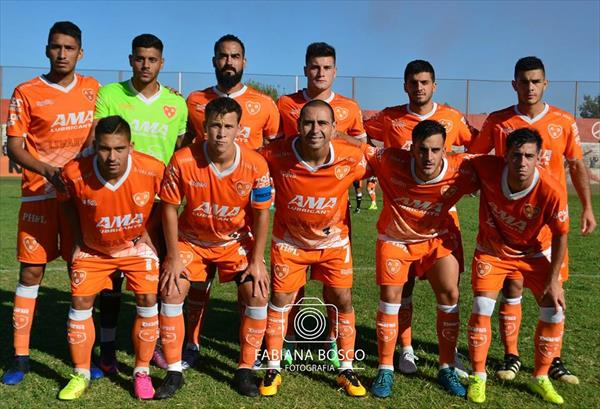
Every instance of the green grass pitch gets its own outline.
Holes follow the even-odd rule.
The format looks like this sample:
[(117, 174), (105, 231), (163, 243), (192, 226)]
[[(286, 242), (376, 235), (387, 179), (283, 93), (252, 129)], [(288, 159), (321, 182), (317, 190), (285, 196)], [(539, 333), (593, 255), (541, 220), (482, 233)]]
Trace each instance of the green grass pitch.
[[(371, 396), (361, 399), (349, 398), (335, 386), (335, 374), (326, 372), (284, 372), (280, 393), (274, 398), (242, 398), (229, 386), (238, 356), (238, 317), (234, 285), (215, 285), (202, 337), (201, 358), (198, 367), (185, 372), (186, 384), (174, 398), (166, 402), (139, 402), (133, 399), (131, 373), (133, 362), (130, 335), (131, 324), (135, 309), (132, 293), (124, 293), (118, 336), (120, 348), (118, 358), (124, 364), (122, 373), (114, 379), (106, 378), (94, 383), (89, 391), (75, 403), (60, 403), (57, 399), (58, 390), (64, 386), (71, 370), (66, 339), (66, 320), (70, 299), (67, 276), (63, 262), (55, 261), (49, 265), (40, 294), (31, 345), (32, 371), (23, 383), (15, 387), (0, 385), (0, 408), (76, 407), (80, 408), (162, 407), (211, 408), (215, 407), (314, 408), (353, 407), (436, 408), (478, 407), (461, 399), (448, 396), (435, 382), (437, 351), (435, 331), (435, 299), (426, 281), (417, 283), (413, 300), (415, 306), (413, 334), (416, 353), (420, 357), (418, 374), (410, 378), (396, 373), (393, 398), (379, 401)], [(579, 232), (580, 206), (576, 196), (571, 196), (570, 279), (566, 284), (567, 318), (562, 356), (571, 370), (579, 376), (581, 385), (572, 386), (554, 382), (566, 401), (565, 408), (600, 408), (600, 321), (596, 309), (600, 308), (600, 243), (598, 231), (584, 239)], [(376, 373), (377, 349), (374, 320), (379, 297), (374, 279), (375, 245), (375, 223), (379, 212), (363, 209), (362, 213), (352, 216), (355, 273), (353, 295), (358, 334), (356, 347), (366, 351), (367, 358), (359, 365), (367, 367), (358, 374), (368, 388)], [(12, 303), (18, 275), (18, 264), (15, 260), (16, 221), (19, 203), (19, 181), (12, 179), (1, 179), (0, 188), (0, 376), (12, 359)], [(526, 386), (533, 366), (533, 334), (538, 311), (530, 293), (526, 292), (523, 302), (524, 314), (519, 346), (524, 367), (513, 383), (502, 383), (490, 373), (485, 408), (533, 408), (550, 407), (528, 391)], [(477, 225), (477, 198), (466, 197), (458, 205), (465, 245), (466, 265), (470, 265)], [(461, 279), (461, 332), (458, 349), (466, 356), (466, 324), (471, 308), (470, 273), (466, 272)], [(493, 319), (494, 336), (487, 371), (502, 357), (496, 315)], [(320, 296), (320, 284), (312, 282), (307, 287), (307, 295)], [(596, 187), (594, 198), (595, 215), (600, 218), (600, 201)], [(154, 385), (158, 384), (165, 371), (153, 369)]]

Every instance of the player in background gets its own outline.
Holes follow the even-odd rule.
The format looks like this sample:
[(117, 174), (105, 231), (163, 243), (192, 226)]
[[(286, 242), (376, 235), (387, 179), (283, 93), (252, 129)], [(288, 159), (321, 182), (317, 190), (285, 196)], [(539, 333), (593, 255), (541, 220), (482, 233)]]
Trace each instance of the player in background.
[[(151, 34), (142, 34), (133, 39), (129, 62), (132, 69), (132, 77), (126, 81), (108, 84), (100, 88), (96, 102), (95, 123), (102, 118), (118, 114), (127, 121), (131, 129), (132, 141), (135, 150), (150, 155), (167, 165), (175, 149), (180, 147), (186, 131), (187, 119), (187, 107), (183, 98), (159, 83), (158, 76), (164, 65), (163, 44), (159, 38)], [(105, 373), (113, 375), (119, 371), (116, 356), (116, 335), (123, 275), (116, 273), (111, 290), (102, 291), (100, 298), (101, 323), (100, 338), (100, 366)], [(160, 351), (159, 344), (152, 360), (161, 368), (166, 369), (166, 363)]]
[[(240, 121), (240, 132), (236, 139), (238, 144), (255, 150), (277, 137), (280, 118), (276, 105), (270, 96), (264, 94), (241, 82), (247, 61), (245, 55), (245, 46), (239, 38), (231, 34), (227, 34), (218, 39), (214, 46), (214, 54), (212, 61), (217, 81), (216, 85), (200, 91), (195, 91), (190, 94), (187, 100), (189, 115), (188, 133), (186, 137), (186, 144), (194, 138), (205, 139), (204, 123), (205, 119), (205, 108), (208, 102), (220, 97), (229, 97), (238, 102), (242, 109), (242, 113)], [(204, 283), (194, 282), (191, 287), (187, 302), (186, 345), (183, 358), (183, 365), (184, 369), (194, 365), (197, 360), (200, 341), (199, 335), (208, 305), (210, 291), (211, 279)]]
[[(336, 53), (334, 47), (323, 42), (309, 44), (306, 51), (304, 73), (307, 79), (307, 87), (293, 94), (285, 95), (279, 98), (277, 106), (281, 115), (281, 123), (278, 136), (290, 137), (298, 135), (298, 121), (300, 110), (305, 103), (315, 99), (320, 99), (331, 105), (335, 114), (336, 130), (356, 138), (362, 141), (366, 141), (366, 133), (363, 125), (361, 108), (356, 101), (336, 93), (332, 89), (337, 72), (336, 61)], [(354, 184), (356, 199), (355, 212), (360, 212), (362, 197), (362, 182), (357, 180)]]
[[(437, 88), (434, 69), (429, 62), (422, 60), (415, 60), (408, 63), (404, 72), (404, 88), (409, 100), (408, 104), (386, 108), (374, 117), (364, 122), (369, 137), (383, 142), (385, 147), (391, 147), (409, 150), (412, 143), (412, 132), (416, 125), (425, 120), (434, 120), (442, 124), (446, 129), (446, 138), (444, 147), (447, 152), (451, 152), (454, 146), (461, 146), (468, 147), (478, 132), (470, 126), (462, 114), (457, 110), (447, 105), (437, 103), (433, 101), (433, 95)], [(401, 373), (410, 374), (417, 372), (416, 359), (412, 345), (412, 316), (413, 312), (412, 295), (415, 282), (415, 274), (409, 274), (408, 281), (403, 287), (402, 306), (399, 312), (399, 342), (402, 349), (397, 363)], [(460, 238), (459, 219), (455, 208), (451, 208), (451, 214), (455, 221), (455, 235)], [(462, 242), (455, 255), (462, 271), (464, 267)], [(457, 361), (457, 368), (462, 369), (461, 362)], [(467, 374), (459, 371), (462, 376)]]
[(472, 193), (476, 189), (473, 172), (469, 168), (466, 154), (447, 156), (445, 147), (446, 129), (442, 124), (431, 120), (424, 120), (414, 127), (410, 152), (399, 148), (368, 148), (365, 153), (370, 170), (377, 176), (384, 196), (384, 206), (377, 224), (378, 236), (376, 247), (376, 273), (377, 283), (380, 287), (380, 299), (376, 321), (379, 361), (378, 373), (371, 390), (376, 397), (385, 398), (392, 394), (394, 375), (393, 357), (397, 339), (403, 286), (408, 281), (409, 271), (417, 276), (426, 278), (434, 291), (437, 303), (437, 332), (439, 351), (439, 362), (438, 382), (450, 395), (465, 396), (466, 391), (460, 382), (454, 368), (457, 341), (460, 327), (459, 308), (459, 286), (460, 264), (454, 255), (461, 242), (453, 228), (455, 220), (448, 212), (464, 194)]
[(283, 341), (288, 323), (289, 305), (293, 304), (298, 290), (305, 286), (307, 269), (311, 266), (311, 278), (323, 282), (323, 300), (337, 308), (337, 315), (328, 310), (329, 326), (337, 328), (337, 346), (341, 364), (336, 382), (351, 396), (364, 396), (366, 392), (353, 370), (354, 349), (356, 336), (355, 319), (351, 293), (353, 273), (347, 214), (348, 210), (348, 189), (353, 181), (362, 179), (366, 170), (362, 153), (359, 149), (340, 139), (333, 139), (336, 131), (334, 111), (328, 103), (318, 99), (305, 103), (300, 112), (298, 126), (300, 133), (298, 137), (278, 141), (264, 148), (262, 152), (269, 164), (276, 192), (271, 251), (271, 270), (272, 296), (269, 304), (267, 330), (265, 339), (268, 358), (268, 368), (259, 389), (262, 396), (272, 396), (276, 394), (282, 381), (280, 373)]
[[(567, 195), (567, 184), (564, 165), (566, 159), (572, 181), (582, 206), (581, 223), (581, 232), (584, 236), (592, 233), (596, 226), (596, 221), (593, 213), (589, 177), (583, 159), (578, 132), (575, 120), (571, 114), (549, 105), (543, 101), (543, 94), (548, 84), (543, 63), (539, 58), (530, 56), (520, 59), (515, 65), (513, 86), (518, 98), (518, 104), (492, 113), (486, 119), (479, 135), (469, 148), (469, 152), (478, 153), (487, 153), (494, 149), (496, 155), (503, 156), (506, 151), (506, 139), (512, 130), (527, 127), (537, 130), (542, 138), (541, 156), (539, 165), (547, 169), (559, 182), (563, 192)], [(505, 380), (513, 380), (521, 366), (518, 349), (518, 337), (522, 316), (521, 304), (522, 294), (522, 282), (512, 280), (509, 275), (503, 285), (499, 317), (501, 339), (505, 348), (504, 361), (497, 373), (498, 378)], [(554, 379), (577, 385), (579, 379), (567, 369), (560, 357), (561, 348), (558, 348), (548, 374)], [(568, 251), (565, 260), (566, 268), (561, 271), (563, 282), (568, 279)]]
[(561, 184), (544, 168), (538, 167), (544, 159), (542, 137), (535, 129), (521, 128), (509, 133), (505, 141), (504, 157), (479, 157), (471, 161), (478, 177), (480, 186), (479, 229), (476, 249), (472, 265), (473, 308), (468, 327), (469, 352), (474, 373), (469, 378), (468, 399), (479, 404), (485, 401), (486, 374), (485, 363), (491, 340), (491, 318), (497, 297), (506, 279), (511, 279), (532, 290), (539, 307), (539, 317), (534, 337), (534, 377), (529, 384), (530, 389), (545, 400), (555, 404), (561, 404), (565, 401), (555, 390), (547, 375), (553, 359), (560, 350), (564, 325), (565, 300), (562, 285), (563, 277), (561, 271), (566, 253), (569, 224), (566, 192)]
[(161, 161), (133, 150), (129, 125), (124, 119), (118, 116), (110, 116), (98, 121), (95, 130), (95, 154), (71, 161), (65, 166), (62, 175), (67, 191), (58, 195), (74, 233), (74, 243), (72, 254), (71, 285), (72, 301), (68, 316), (67, 335), (70, 353), (74, 366), (74, 372), (69, 382), (58, 394), (60, 400), (73, 400), (79, 398), (89, 386), (90, 378), (91, 354), (95, 338), (95, 329), (92, 315), (95, 297), (102, 289), (112, 286), (111, 277), (117, 270), (127, 276), (127, 288), (134, 292), (136, 300), (136, 316), (132, 330), (132, 340), (135, 352), (134, 383), (134, 395), (140, 399), (153, 399), (154, 391), (149, 373), (149, 366), (159, 332), (157, 299), (158, 279), (158, 257), (147, 232), (148, 222), (154, 203), (153, 199), (159, 191), (165, 167)]
[(60, 176), (61, 168), (81, 151), (92, 125), (94, 107), (99, 84), (95, 79), (75, 74), (76, 64), (83, 56), (81, 41), (81, 29), (71, 22), (64, 21), (53, 24), (49, 32), (46, 53), (50, 63), (49, 72), (17, 86), (11, 99), (7, 129), (9, 158), (23, 168), (21, 206), (18, 217), (17, 258), (20, 263), (19, 280), (16, 288), (13, 313), (15, 364), (3, 374), (2, 380), (3, 384), (14, 385), (20, 383), (29, 370), (30, 336), (38, 292), (47, 264), (60, 255), (69, 263), (72, 235), (56, 201), (56, 190), (64, 189)]
[[(264, 260), (264, 254), (269, 224), (269, 209), (271, 202), (271, 187), (268, 167), (261, 155), (237, 142), (242, 112), (240, 105), (233, 99), (221, 96), (206, 105), (205, 130), (206, 140), (199, 140), (175, 153), (168, 167), (160, 197), (162, 201), (162, 219), (167, 251), (162, 267), (160, 287), (162, 303), (160, 318), (161, 335), (165, 357), (168, 363), (168, 371), (155, 396), (158, 399), (170, 398), (183, 385), (182, 368), (182, 351), (185, 330), (182, 306), (192, 282), (205, 282), (212, 279), (212, 272), (216, 268), (221, 283), (235, 281), (238, 289), (238, 302), (241, 306), (240, 344), (240, 361), (234, 377), (234, 383), (239, 393), (246, 396), (258, 396), (256, 380), (252, 368), (266, 328), (269, 279)], [(178, 218), (178, 209), (185, 199), (185, 207)]]

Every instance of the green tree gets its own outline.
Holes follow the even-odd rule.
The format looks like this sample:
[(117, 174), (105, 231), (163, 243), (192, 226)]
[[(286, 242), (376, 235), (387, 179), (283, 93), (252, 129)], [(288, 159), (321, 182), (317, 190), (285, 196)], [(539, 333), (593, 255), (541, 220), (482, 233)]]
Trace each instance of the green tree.
[(579, 107), (579, 113), (582, 118), (600, 118), (600, 95), (597, 95), (595, 98), (590, 95), (584, 95), (583, 99), (583, 103)]
[(260, 83), (260, 82), (252, 80), (249, 80), (245, 82), (245, 83), (255, 89), (265, 94), (270, 96), (276, 102), (279, 96), (279, 93), (276, 87), (272, 85)]

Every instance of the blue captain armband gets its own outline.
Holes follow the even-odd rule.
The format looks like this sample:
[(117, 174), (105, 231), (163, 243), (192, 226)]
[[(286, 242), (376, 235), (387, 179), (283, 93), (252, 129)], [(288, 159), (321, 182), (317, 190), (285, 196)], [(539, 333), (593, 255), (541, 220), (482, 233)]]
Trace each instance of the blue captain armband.
[(252, 190), (252, 201), (256, 203), (260, 203), (265, 202), (269, 200), (271, 200), (272, 196), (271, 190), (271, 186), (269, 185), (270, 186), (259, 187), (261, 188), (256, 188)]

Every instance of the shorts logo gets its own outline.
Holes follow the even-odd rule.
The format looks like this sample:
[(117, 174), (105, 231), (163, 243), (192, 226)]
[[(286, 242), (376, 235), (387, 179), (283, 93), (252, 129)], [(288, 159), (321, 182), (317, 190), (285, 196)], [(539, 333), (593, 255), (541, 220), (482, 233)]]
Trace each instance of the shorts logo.
[(71, 344), (80, 344), (86, 341), (87, 337), (85, 333), (83, 332), (69, 331), (68, 334), (68, 343)]
[(39, 247), (39, 244), (36, 239), (30, 236), (27, 236), (23, 238), (23, 244), (26, 250), (31, 253), (35, 252)]
[(343, 120), (347, 119), (349, 114), (349, 110), (346, 108), (340, 107), (336, 107), (335, 110), (335, 116), (337, 120)]
[(85, 96), (88, 101), (93, 102), (95, 98), (95, 94), (94, 90), (89, 88), (86, 88), (82, 90), (83, 95)]
[(235, 187), (236, 191), (240, 196), (244, 197), (248, 195), (250, 193), (252, 186), (249, 182), (239, 181), (235, 183)]
[(490, 273), (492, 269), (492, 265), (488, 263), (480, 261), (477, 261), (476, 267), (477, 275), (480, 277), (484, 277)]
[(442, 124), (445, 128), (447, 133), (449, 133), (452, 131), (453, 127), (453, 122), (446, 119), (441, 119), (437, 121)]
[(378, 326), (377, 331), (377, 338), (383, 341), (384, 342), (388, 342), (392, 340), (396, 337), (397, 333), (397, 332), (396, 328), (389, 328), (382, 326)]
[(188, 251), (180, 251), (179, 254), (181, 260), (184, 266), (185, 267), (186, 267), (192, 262), (194, 257), (192, 252)]
[(247, 110), (250, 115), (255, 115), (260, 112), (261, 106), (262, 105), (258, 102), (254, 101), (247, 101), (245, 105), (246, 105)]
[(387, 260), (386, 261), (386, 268), (389, 274), (394, 275), (400, 271), (401, 265), (400, 261), (396, 259), (389, 259)]
[(289, 267), (288, 265), (280, 264), (275, 264), (274, 267), (274, 272), (277, 278), (282, 279), (284, 279), (289, 273)]
[(86, 271), (76, 270), (71, 272), (71, 282), (73, 286), (78, 287), (84, 280), (85, 282), (86, 275)]
[(19, 313), (15, 313), (14, 315), (13, 313), (13, 325), (14, 329), (21, 329), (27, 326), (29, 322), (29, 319), (27, 315)]
[(469, 345), (476, 348), (481, 346), (485, 344), (486, 343), (488, 339), (486, 334), (478, 333), (473, 333), (469, 332), (468, 337), (468, 341)]
[(177, 107), (173, 106), (164, 105), (163, 107), (163, 111), (166, 117), (170, 119), (174, 117), (176, 114), (177, 109), (175, 108)]
[(344, 166), (336, 166), (335, 169), (335, 175), (338, 180), (342, 180), (343, 179), (347, 176), (350, 171), (350, 166), (346, 165)]
[(513, 323), (508, 323), (505, 321), (503, 322), (504, 336), (507, 337), (508, 337), (514, 334), (516, 330), (516, 325)]
[(451, 186), (445, 185), (441, 187), (441, 193), (444, 198), (449, 198), (453, 196), (458, 190), (459, 189), (455, 186)]
[(133, 197), (134, 202), (140, 207), (142, 207), (147, 204), (150, 198), (150, 193), (146, 191), (147, 192), (139, 192), (134, 194)]
[(559, 125), (553, 124), (549, 124), (547, 127), (548, 132), (552, 139), (556, 139), (559, 138), (562, 134), (563, 128)]
[(530, 220), (535, 218), (539, 215), (540, 211), (540, 208), (536, 207), (531, 204), (525, 204), (523, 211), (524, 214), (526, 218), (530, 219)]
[(159, 329), (157, 325), (156, 327), (152, 328), (142, 328), (138, 334), (139, 339), (146, 342), (153, 342), (158, 339), (159, 335)]

